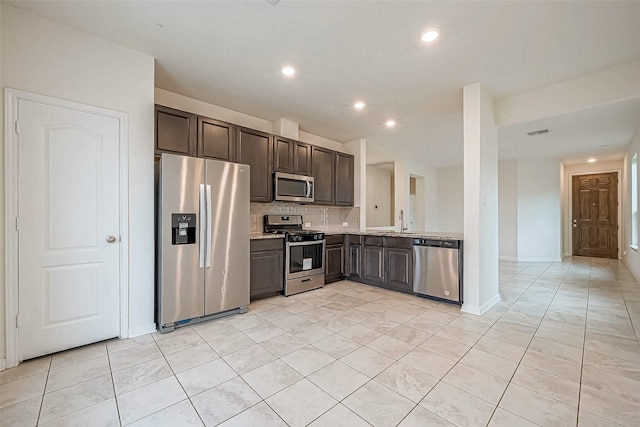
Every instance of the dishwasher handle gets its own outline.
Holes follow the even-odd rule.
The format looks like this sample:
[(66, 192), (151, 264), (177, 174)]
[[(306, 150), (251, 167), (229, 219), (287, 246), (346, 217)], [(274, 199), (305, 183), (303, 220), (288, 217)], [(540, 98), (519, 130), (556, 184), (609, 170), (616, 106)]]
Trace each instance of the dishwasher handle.
[(414, 239), (413, 243), (415, 247), (416, 246), (437, 247), (456, 249), (459, 249), (460, 245), (460, 240), (445, 240), (423, 239)]

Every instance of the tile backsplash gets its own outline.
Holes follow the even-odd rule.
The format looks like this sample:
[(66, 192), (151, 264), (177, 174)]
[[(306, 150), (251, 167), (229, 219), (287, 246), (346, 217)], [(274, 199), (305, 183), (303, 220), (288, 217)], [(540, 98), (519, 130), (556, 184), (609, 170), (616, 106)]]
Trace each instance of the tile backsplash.
[[(273, 202), (271, 203), (250, 203), (251, 223), (251, 232), (263, 232), (263, 218), (265, 214), (287, 215), (302, 215), (303, 222), (312, 224), (307, 228), (319, 230), (356, 230), (360, 228), (360, 207), (327, 207), (311, 205), (301, 205), (290, 203)], [(349, 226), (342, 226), (346, 222)]]

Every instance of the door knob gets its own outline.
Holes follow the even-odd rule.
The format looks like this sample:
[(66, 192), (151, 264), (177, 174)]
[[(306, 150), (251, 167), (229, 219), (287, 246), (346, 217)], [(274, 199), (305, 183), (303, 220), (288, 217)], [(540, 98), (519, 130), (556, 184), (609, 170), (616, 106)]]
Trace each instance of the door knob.
[(117, 238), (114, 236), (107, 236), (106, 238), (106, 242), (109, 243), (113, 243), (117, 241)]

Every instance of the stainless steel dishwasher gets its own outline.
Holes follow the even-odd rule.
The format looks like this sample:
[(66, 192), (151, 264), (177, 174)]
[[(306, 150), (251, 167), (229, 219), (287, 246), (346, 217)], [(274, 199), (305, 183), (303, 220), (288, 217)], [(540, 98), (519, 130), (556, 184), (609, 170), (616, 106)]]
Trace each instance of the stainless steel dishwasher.
[(414, 239), (413, 251), (414, 255), (414, 285), (413, 289), (416, 294), (456, 304), (462, 304), (462, 241), (458, 240)]

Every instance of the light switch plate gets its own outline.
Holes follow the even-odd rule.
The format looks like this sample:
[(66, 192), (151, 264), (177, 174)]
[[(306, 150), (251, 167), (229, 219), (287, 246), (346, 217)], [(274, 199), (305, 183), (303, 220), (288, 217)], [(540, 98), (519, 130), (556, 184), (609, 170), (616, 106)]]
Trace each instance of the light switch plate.
[(343, 222), (342, 225), (343, 227), (347, 227), (348, 226), (348, 222)]
[(306, 222), (305, 224), (304, 222), (304, 226), (305, 228), (309, 228), (311, 227), (311, 223), (310, 222)]

